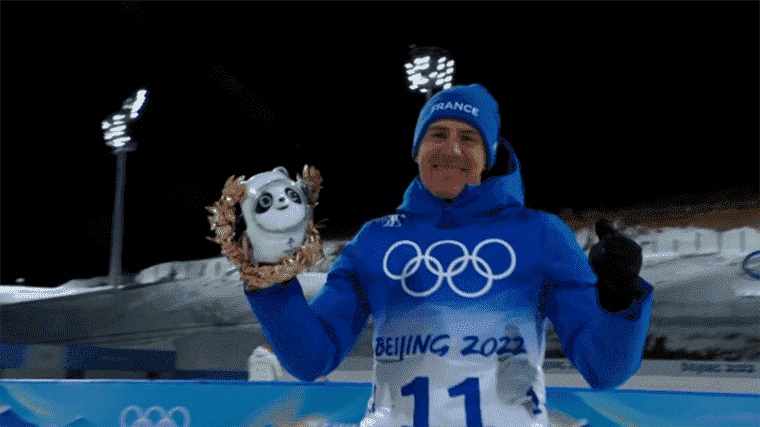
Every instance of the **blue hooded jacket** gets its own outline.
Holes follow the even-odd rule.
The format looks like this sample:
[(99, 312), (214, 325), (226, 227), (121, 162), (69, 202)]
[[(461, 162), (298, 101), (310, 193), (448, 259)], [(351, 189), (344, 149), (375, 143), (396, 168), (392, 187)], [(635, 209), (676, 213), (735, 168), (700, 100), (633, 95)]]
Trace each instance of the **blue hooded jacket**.
[(286, 287), (245, 293), (268, 342), (287, 371), (303, 381), (312, 381), (333, 371), (353, 349), (370, 313), (373, 317), (374, 389), (364, 420), (373, 420), (372, 426), (484, 425), (497, 426), (547, 425), (543, 363), (547, 325), (550, 320), (562, 342), (564, 353), (593, 389), (608, 389), (625, 383), (639, 368), (651, 314), (653, 287), (641, 278), (639, 283), (647, 292), (627, 310), (613, 315), (600, 308), (595, 287), (597, 278), (569, 226), (551, 213), (525, 208), (519, 160), (510, 144), (500, 137), (499, 156), (510, 163), (506, 174), (485, 179), (480, 185), (468, 185), (450, 205), (428, 192), (417, 176), (408, 187), (395, 213), (367, 222), (343, 250), (328, 272), (326, 284), (309, 304), (295, 277)]

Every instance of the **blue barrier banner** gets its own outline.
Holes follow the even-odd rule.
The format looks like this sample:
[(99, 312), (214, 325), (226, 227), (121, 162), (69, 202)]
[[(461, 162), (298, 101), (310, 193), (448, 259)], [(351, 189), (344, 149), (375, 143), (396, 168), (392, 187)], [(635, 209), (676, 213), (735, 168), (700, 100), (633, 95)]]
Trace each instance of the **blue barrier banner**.
[(320, 423), (357, 423), (363, 416), (371, 391), (370, 384), (322, 383), (268, 383), (241, 381), (122, 380), (0, 380), (0, 427), (139, 427), (168, 426), (186, 427), (285, 426), (304, 420)]
[[(371, 392), (371, 383), (273, 383), (218, 380), (154, 380), (0, 380), (0, 427), (235, 427), (334, 426), (357, 425), (364, 415)], [(546, 387), (550, 426), (566, 426), (569, 418), (578, 426), (727, 427), (757, 427), (760, 423), (760, 395), (751, 394), (691, 393), (630, 390), (593, 391), (589, 389)]]

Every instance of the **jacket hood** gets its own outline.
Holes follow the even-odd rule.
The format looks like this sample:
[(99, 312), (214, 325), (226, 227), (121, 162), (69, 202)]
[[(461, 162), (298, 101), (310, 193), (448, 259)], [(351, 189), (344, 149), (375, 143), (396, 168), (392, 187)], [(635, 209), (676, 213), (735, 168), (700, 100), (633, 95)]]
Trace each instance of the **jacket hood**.
[(418, 174), (405, 191), (402, 204), (398, 206), (397, 211), (408, 215), (426, 218), (436, 221), (436, 228), (454, 227), (472, 221), (472, 216), (491, 215), (503, 209), (515, 207), (524, 207), (524, 187), (522, 181), (519, 161), (510, 143), (503, 138), (499, 137), (498, 153), (496, 167), (507, 161), (506, 172), (500, 175), (488, 176), (489, 172), (484, 173), (485, 178), (480, 185), (465, 185), (461, 193), (452, 203), (447, 205), (443, 200), (430, 193), (421, 181)]

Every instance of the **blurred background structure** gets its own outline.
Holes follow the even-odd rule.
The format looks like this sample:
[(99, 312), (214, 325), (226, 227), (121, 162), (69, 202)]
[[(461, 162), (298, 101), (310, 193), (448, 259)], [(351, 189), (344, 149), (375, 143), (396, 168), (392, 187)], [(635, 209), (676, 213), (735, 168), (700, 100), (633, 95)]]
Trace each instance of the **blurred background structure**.
[[(592, 225), (605, 215), (645, 249), (642, 276), (655, 286), (655, 304), (644, 361), (715, 361), (740, 364), (760, 362), (759, 281), (750, 273), (748, 257), (759, 249), (760, 209), (757, 180), (758, 133), (756, 13), (676, 10), (638, 11), (623, 19), (601, 21), (573, 6), (510, 6), (510, 12), (463, 6), (457, 18), (478, 23), (477, 36), (459, 30), (435, 35), (432, 44), (408, 45), (430, 33), (388, 35), (388, 25), (409, 9), (377, 11), (372, 22), (311, 18), (338, 6), (302, 4), (296, 17), (286, 5), (251, 25), (250, 17), (261, 12), (256, 4), (201, 5), (78, 3), (34, 5), (3, 3), (3, 28), (22, 37), (3, 39), (3, 108), (3, 167), (14, 179), (3, 181), (2, 275), (0, 281), (0, 374), (4, 378), (54, 378), (247, 379), (248, 357), (266, 342), (229, 261), (205, 238), (209, 233), (204, 207), (217, 200), (226, 177), (286, 166), (292, 173), (305, 163), (318, 167), (325, 179), (315, 219), (331, 219), (324, 233), (329, 262), (298, 277), (308, 300), (317, 294), (332, 263), (365, 221), (393, 212), (417, 171), (410, 154), (413, 131), (423, 100), (453, 84), (483, 83), (499, 102), (503, 135), (521, 158), (527, 207), (554, 213), (569, 225), (586, 252), (597, 240)], [(131, 136), (146, 143), (130, 157), (130, 191), (124, 184), (124, 152), (115, 163), (96, 158), (89, 144), (58, 143), (62, 127), (76, 142), (101, 139), (97, 125), (111, 109), (111, 103), (138, 88), (150, 88), (149, 113), (129, 124)], [(371, 318), (355, 348), (329, 381), (365, 380), (372, 357)], [(547, 337), (547, 358), (559, 360), (565, 357), (552, 328)], [(270, 42), (285, 30), (301, 35), (297, 44)], [(125, 124), (110, 115), (106, 135)], [(127, 31), (123, 42), (104, 36), (115, 31)]]
[[(226, 257), (217, 257), (204, 260), (167, 262), (145, 269), (135, 276), (125, 277), (118, 290), (109, 289), (107, 277), (73, 280), (56, 288), (0, 287), (0, 316), (3, 326), (2, 342), (7, 353), (17, 356), (5, 358), (4, 378), (210, 378), (246, 378), (250, 354), (267, 343), (242, 291), (242, 283)], [(748, 269), (760, 266), (760, 252), (754, 264), (745, 264), (748, 256), (760, 250), (760, 200), (747, 199), (679, 206), (573, 212), (565, 209), (559, 216), (574, 230), (579, 245), (587, 252), (599, 240), (592, 229), (597, 219), (605, 216), (643, 247), (644, 265), (641, 275), (655, 286), (653, 314), (643, 358), (649, 360), (720, 361), (760, 363), (760, 274), (754, 277)], [(372, 366), (371, 316), (361, 338), (343, 365), (327, 378), (333, 381), (349, 381), (356, 372)], [(308, 301), (312, 299), (324, 283), (325, 275), (349, 239), (326, 241), (327, 263), (298, 277)], [(552, 326), (547, 333), (547, 358), (566, 358)], [(47, 357), (36, 355), (25, 346), (38, 347)], [(296, 380), (287, 373), (284, 380)]]

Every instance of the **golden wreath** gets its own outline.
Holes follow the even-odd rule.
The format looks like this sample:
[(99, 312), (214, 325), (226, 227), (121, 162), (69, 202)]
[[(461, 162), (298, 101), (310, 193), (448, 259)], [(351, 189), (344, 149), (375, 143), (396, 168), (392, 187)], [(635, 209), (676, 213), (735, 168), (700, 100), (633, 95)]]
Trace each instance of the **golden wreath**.
[[(316, 168), (305, 165), (303, 171), (303, 181), (307, 184), (309, 191), (309, 203), (312, 213), (309, 223), (307, 235), (302, 245), (295, 253), (285, 256), (276, 264), (255, 265), (252, 261), (252, 247), (247, 235), (243, 234), (237, 241), (233, 241), (236, 224), (236, 205), (245, 201), (247, 196), (247, 189), (244, 183), (245, 175), (237, 178), (233, 175), (226, 182), (220, 199), (211, 206), (205, 208), (214, 215), (208, 217), (211, 228), (216, 234), (216, 238), (205, 237), (209, 240), (218, 244), (222, 247), (221, 251), (238, 269), (248, 291), (255, 291), (269, 288), (277, 284), (283, 285), (287, 281), (311, 266), (317, 266), (325, 260), (322, 241), (313, 221), (313, 213), (317, 203), (322, 180), (321, 175)], [(302, 178), (297, 174), (297, 180)]]

